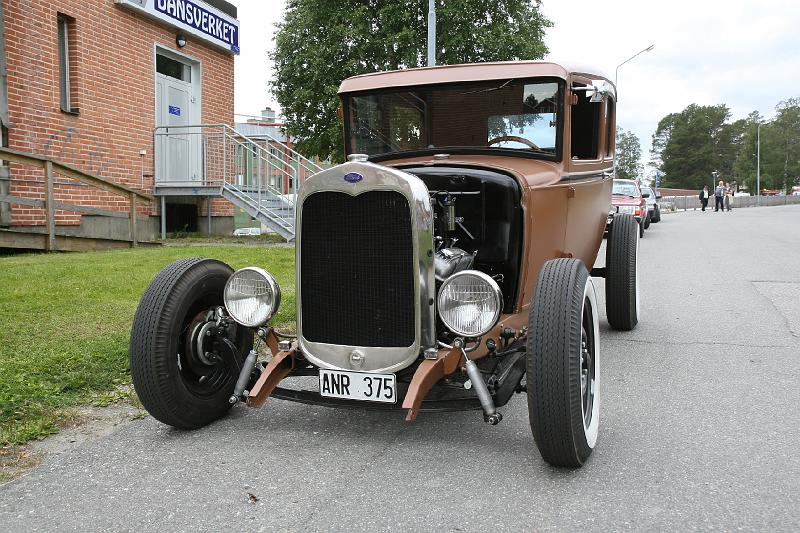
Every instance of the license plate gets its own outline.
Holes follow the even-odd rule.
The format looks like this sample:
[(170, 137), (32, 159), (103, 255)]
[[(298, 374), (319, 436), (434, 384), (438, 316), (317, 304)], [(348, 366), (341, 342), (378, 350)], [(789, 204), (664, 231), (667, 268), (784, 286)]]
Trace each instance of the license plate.
[(323, 369), (319, 370), (319, 388), (321, 396), (346, 399), (390, 403), (396, 403), (396, 378), (394, 374), (380, 374)]

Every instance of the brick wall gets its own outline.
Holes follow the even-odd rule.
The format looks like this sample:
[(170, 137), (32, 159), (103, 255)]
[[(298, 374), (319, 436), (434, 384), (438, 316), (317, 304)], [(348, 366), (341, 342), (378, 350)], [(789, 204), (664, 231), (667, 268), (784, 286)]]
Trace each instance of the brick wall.
[[(152, 192), (154, 170), (152, 133), (155, 126), (154, 48), (156, 44), (175, 50), (175, 30), (116, 5), (113, 0), (5, 0), (4, 6), (8, 70), (9, 116), (9, 148), (47, 156), (131, 188), (142, 189), (142, 164), (145, 173), (144, 190)], [(179, 51), (202, 62), (202, 123), (233, 123), (233, 56), (188, 35), (188, 44)], [(60, 102), (57, 17), (60, 13), (73, 19), (71, 66), (72, 76), (72, 106), (80, 109), (77, 115), (61, 112)], [(125, 199), (58, 177), (56, 191), (58, 201), (122, 210), (127, 206)], [(42, 171), (12, 164), (12, 195), (42, 198)], [(12, 224), (41, 224), (44, 220), (43, 210), (13, 206)], [(232, 207), (226, 202), (214, 202), (213, 215), (232, 215)], [(76, 214), (58, 213), (57, 223), (77, 223), (79, 218)], [(139, 153), (142, 149), (148, 151), (144, 159)]]

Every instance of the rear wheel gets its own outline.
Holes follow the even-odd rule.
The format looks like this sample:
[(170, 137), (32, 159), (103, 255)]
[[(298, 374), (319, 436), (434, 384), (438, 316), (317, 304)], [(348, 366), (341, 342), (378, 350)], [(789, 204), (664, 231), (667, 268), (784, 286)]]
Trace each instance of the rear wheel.
[(633, 216), (624, 214), (616, 214), (613, 220), (606, 248), (606, 275), (605, 286), (607, 319), (613, 329), (626, 331), (631, 330), (638, 324), (640, 309), (638, 263), (639, 238), (641, 234), (637, 235), (639, 225)]
[(596, 297), (593, 283), (583, 263), (576, 259), (557, 259), (546, 262), (540, 274), (530, 314), (527, 353), (527, 387), (529, 418), (534, 439), (544, 460), (555, 466), (579, 467), (587, 460), (596, 444), (599, 426), (599, 334)]
[(660, 222), (661, 218), (660, 208), (657, 203), (654, 212), (654, 216), (652, 222), (656, 223)]
[(649, 211), (644, 221), (644, 228), (645, 230), (649, 228), (652, 221)]
[(181, 429), (194, 429), (205, 425), (224, 415), (230, 407), (229, 400), (245, 356), (253, 344), (252, 331), (220, 316), (218, 309), (223, 305), (223, 288), (233, 271), (228, 265), (212, 259), (192, 258), (173, 262), (157, 274), (143, 295), (134, 318), (130, 342), (130, 360), (132, 380), (139, 399), (150, 414), (161, 422)]

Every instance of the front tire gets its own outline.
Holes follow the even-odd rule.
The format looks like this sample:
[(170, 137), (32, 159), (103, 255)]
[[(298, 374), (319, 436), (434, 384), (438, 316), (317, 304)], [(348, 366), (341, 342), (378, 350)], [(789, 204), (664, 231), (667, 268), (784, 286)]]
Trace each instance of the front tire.
[(212, 259), (192, 258), (173, 262), (160, 271), (150, 283), (139, 304), (134, 318), (130, 342), (130, 362), (133, 385), (142, 404), (153, 417), (166, 424), (183, 429), (195, 429), (208, 424), (224, 415), (231, 406), (229, 400), (245, 356), (253, 344), (252, 330), (233, 324), (223, 331), (207, 326), (209, 314), (223, 304), (223, 292), (225, 284), (233, 271), (228, 265)]
[(554, 259), (546, 262), (540, 274), (530, 314), (527, 347), (527, 393), (530, 425), (535, 442), (544, 460), (554, 466), (579, 467), (588, 459), (596, 444), (599, 426), (599, 333), (596, 296), (591, 277), (582, 262), (576, 259)]
[(613, 220), (606, 248), (606, 277), (605, 286), (607, 319), (610, 325), (615, 330), (628, 331), (634, 329), (638, 323), (640, 312), (639, 282), (638, 269), (639, 232), (638, 224), (633, 216), (624, 214), (616, 214)]

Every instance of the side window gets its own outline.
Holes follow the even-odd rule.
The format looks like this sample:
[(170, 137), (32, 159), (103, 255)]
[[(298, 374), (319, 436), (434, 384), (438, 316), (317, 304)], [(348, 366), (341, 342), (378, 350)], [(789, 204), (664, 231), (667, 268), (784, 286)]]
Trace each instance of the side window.
[[(603, 102), (591, 102), (589, 92), (581, 89), (571, 92), (578, 102), (571, 106), (571, 158), (593, 160), (599, 158), (600, 122)], [(585, 87), (585, 84), (575, 83), (572, 88)]]
[(70, 113), (78, 113), (78, 109), (75, 107), (74, 94), (75, 90), (74, 85), (75, 66), (74, 19), (65, 15), (59, 13), (57, 17), (58, 41), (59, 82), (60, 104), (60, 108), (63, 112)]
[(606, 156), (610, 158), (614, 156), (615, 150), (616, 131), (615, 128), (615, 101), (610, 97), (605, 98), (606, 119)]

